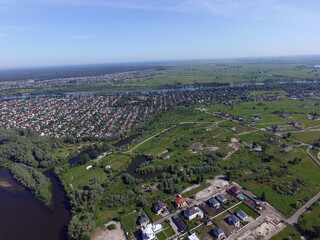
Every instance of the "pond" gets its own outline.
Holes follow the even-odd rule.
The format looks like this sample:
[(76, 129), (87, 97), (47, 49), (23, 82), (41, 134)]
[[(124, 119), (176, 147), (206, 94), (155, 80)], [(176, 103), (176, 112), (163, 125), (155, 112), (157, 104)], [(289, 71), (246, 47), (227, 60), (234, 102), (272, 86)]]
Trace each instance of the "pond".
[(134, 171), (138, 168), (140, 164), (148, 160), (147, 159), (147, 158), (143, 156), (141, 156), (133, 159), (126, 172), (133, 176), (133, 177), (142, 179), (146, 180), (154, 178), (159, 177), (162, 175), (163, 171), (158, 171), (148, 174), (141, 175)]
[(136, 139), (143, 134), (139, 133), (138, 133), (133, 135), (132, 135), (128, 137), (118, 141), (118, 142), (112, 145), (115, 147), (121, 147), (132, 142), (132, 141)]

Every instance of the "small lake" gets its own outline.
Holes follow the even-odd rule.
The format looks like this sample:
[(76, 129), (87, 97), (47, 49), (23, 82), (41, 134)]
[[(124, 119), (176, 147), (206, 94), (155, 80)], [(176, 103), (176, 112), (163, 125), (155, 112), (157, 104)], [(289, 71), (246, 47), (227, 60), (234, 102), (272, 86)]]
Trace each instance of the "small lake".
[(115, 147), (121, 147), (125, 145), (130, 143), (137, 138), (142, 135), (141, 133), (137, 133), (137, 134), (132, 135), (128, 137), (118, 141), (118, 142), (112, 145)]
[(148, 160), (147, 159), (147, 158), (142, 156), (140, 157), (134, 158), (128, 168), (126, 172), (133, 176), (133, 177), (143, 179), (145, 180), (154, 178), (159, 177), (162, 175), (163, 171), (158, 171), (148, 174), (141, 175), (135, 172), (135, 171), (139, 166), (142, 163)]
[(70, 165), (79, 164), (81, 164), (81, 156), (85, 155), (86, 154), (91, 158), (92, 153), (92, 149), (88, 149), (88, 150), (83, 151), (79, 153), (76, 157), (70, 159), (68, 162)]
[(19, 239), (28, 240), (67, 240), (67, 225), (71, 218), (69, 202), (61, 185), (57, 180), (52, 171), (48, 172), (46, 175), (52, 181), (53, 199), (54, 202), (52, 208), (47, 207), (39, 200), (35, 198), (20, 184), (15, 181), (8, 169), (0, 169), (0, 180), (9, 183), (12, 187), (0, 187), (0, 227), (1, 225), (0, 239), (9, 240), (15, 240)]

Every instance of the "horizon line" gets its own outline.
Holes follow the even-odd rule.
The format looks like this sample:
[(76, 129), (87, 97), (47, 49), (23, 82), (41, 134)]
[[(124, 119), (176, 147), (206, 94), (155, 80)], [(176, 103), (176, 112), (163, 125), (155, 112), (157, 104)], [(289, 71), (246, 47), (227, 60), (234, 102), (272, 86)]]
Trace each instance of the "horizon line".
[(257, 59), (279, 58), (292, 57), (315, 57), (319, 56), (320, 58), (320, 53), (316, 54), (311, 54), (285, 55), (263, 56), (240, 57), (236, 57), (216, 58), (207, 58), (189, 59), (185, 59), (163, 60), (156, 60), (134, 61), (117, 61), (113, 62), (91, 63), (79, 63), (60, 65), (41, 65), (43, 66), (37, 65), (32, 66), (10, 67), (3, 67), (5, 68), (0, 67), (0, 72), (7, 71), (24, 70), (37, 69), (67, 67), (71, 67), (92, 66), (99, 65), (130, 64), (140, 64), (163, 63), (181, 62), (200, 61), (217, 61), (234, 60)]

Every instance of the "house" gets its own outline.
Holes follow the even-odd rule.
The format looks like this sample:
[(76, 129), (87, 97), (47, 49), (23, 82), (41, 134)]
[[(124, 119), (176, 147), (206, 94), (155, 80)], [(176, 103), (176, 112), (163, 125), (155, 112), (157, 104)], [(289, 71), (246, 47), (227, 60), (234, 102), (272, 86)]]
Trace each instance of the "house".
[(222, 111), (220, 115), (222, 116), (229, 117), (230, 115), (230, 113), (223, 111), (223, 113)]
[(249, 117), (253, 120), (261, 120), (261, 117), (260, 117), (256, 115)]
[(319, 120), (319, 116), (315, 116), (311, 118), (313, 119), (311, 120)]
[(239, 117), (239, 116), (235, 118), (235, 120), (243, 122), (246, 122), (246, 119), (242, 117)]
[(296, 121), (292, 121), (288, 123), (292, 125), (295, 127), (299, 125), (300, 124)]
[(178, 215), (174, 215), (172, 218), (173, 221), (177, 227), (179, 232), (183, 232), (187, 231), (187, 227), (188, 228), (186, 224), (183, 221)]
[(278, 126), (274, 126), (273, 125), (272, 130), (276, 132), (282, 131), (282, 128)]
[(284, 113), (279, 116), (282, 117), (286, 119), (291, 118), (293, 117), (291, 116), (290, 116), (287, 114)]
[(233, 186), (233, 187), (229, 189), (230, 192), (236, 196), (239, 196), (242, 192), (241, 193), (241, 188), (237, 186)]
[(156, 239), (156, 233), (157, 233), (164, 229), (163, 228), (161, 224), (155, 224), (157, 225), (151, 224), (149, 224), (141, 228), (142, 236), (143, 240), (151, 240)]
[(281, 141), (280, 139), (276, 138), (270, 138), (269, 141), (275, 144), (279, 144)]
[(186, 202), (184, 198), (180, 195), (178, 195), (178, 197), (174, 200), (174, 204), (175, 203), (177, 207), (182, 207), (186, 205)]
[(303, 104), (299, 106), (302, 108), (308, 108), (310, 106)]
[(220, 194), (216, 196), (216, 199), (221, 203), (226, 203), (227, 201), (227, 199), (221, 194)]
[(224, 232), (220, 227), (217, 227), (213, 229), (213, 235), (217, 237), (217, 238), (221, 238), (226, 236)]
[(236, 212), (235, 215), (242, 221), (246, 221), (246, 220), (248, 217), (248, 215), (242, 210), (240, 210)]
[(229, 225), (236, 227), (239, 227), (240, 225), (240, 219), (238, 218), (233, 214), (231, 215), (227, 218), (227, 223), (228, 221)]
[(184, 212), (184, 216), (189, 220), (191, 220), (197, 217), (202, 218), (203, 218), (204, 215), (202, 211), (197, 207), (191, 207), (187, 208)]
[(216, 208), (219, 208), (220, 207), (220, 203), (213, 197), (212, 197), (208, 200), (209, 206)]
[(206, 220), (204, 223), (207, 227), (208, 226), (212, 225), (212, 223), (211, 219)]
[(139, 215), (138, 221), (139, 225), (144, 226), (146, 226), (150, 221), (150, 220), (146, 214), (144, 212), (140, 217)]
[(154, 204), (153, 209), (154, 213), (158, 214), (156, 215), (163, 213), (164, 211), (165, 213), (167, 209), (166, 204), (159, 200)]
[(196, 234), (194, 232), (193, 234), (187, 237), (186, 240), (200, 240)]

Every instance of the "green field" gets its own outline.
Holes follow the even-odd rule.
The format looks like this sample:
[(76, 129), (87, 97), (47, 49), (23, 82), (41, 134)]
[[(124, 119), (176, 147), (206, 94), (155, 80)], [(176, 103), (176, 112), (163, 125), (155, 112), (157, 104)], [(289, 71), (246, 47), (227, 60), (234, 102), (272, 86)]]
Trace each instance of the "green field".
[[(237, 182), (255, 195), (260, 196), (265, 193), (268, 202), (275, 207), (286, 216), (292, 215), (296, 210), (313, 196), (320, 191), (320, 181), (319, 168), (306, 152), (307, 146), (301, 146), (287, 138), (287, 132), (291, 132), (291, 138), (311, 144), (318, 139), (316, 130), (308, 136), (308, 132), (299, 132), (291, 126), (285, 127), (285, 131), (276, 136), (275, 133), (261, 128), (277, 125), (287, 125), (288, 121), (296, 120), (303, 125), (301, 129), (307, 130), (311, 127), (317, 128), (316, 123), (305, 116), (314, 110), (314, 100), (304, 100), (303, 103), (311, 106), (307, 108), (300, 108), (300, 100), (289, 100), (283, 94), (278, 101), (271, 101), (247, 102), (236, 104), (232, 107), (221, 104), (213, 104), (207, 108), (208, 113), (195, 110), (196, 106), (189, 108), (182, 107), (171, 109), (155, 118), (145, 130), (140, 138), (120, 153), (114, 153), (105, 157), (97, 163), (90, 162), (83, 166), (74, 166), (66, 170), (63, 174), (63, 179), (69, 183), (68, 190), (85, 189), (89, 180), (95, 177), (99, 179), (104, 189), (104, 198), (109, 199), (111, 195), (118, 200), (112, 205), (108, 202), (101, 201), (95, 211), (95, 221), (99, 225), (111, 220), (120, 218), (127, 232), (132, 233), (137, 229), (136, 222), (138, 215), (132, 212), (144, 209), (153, 221), (159, 220), (162, 216), (152, 213), (152, 206), (157, 200), (161, 200), (167, 204), (169, 209), (173, 210), (172, 200), (176, 199), (176, 194), (195, 184), (201, 185), (183, 194), (183, 197), (190, 197), (209, 186), (201, 182), (220, 174), (230, 174), (230, 179)], [(135, 158), (136, 154), (143, 154), (153, 157), (136, 168), (136, 172), (155, 171), (160, 168), (162, 172), (157, 178), (142, 179), (129, 183), (124, 175), (131, 161)], [(249, 119), (244, 123), (228, 119), (211, 113), (225, 110), (236, 116), (241, 116)], [(241, 203), (234, 210), (241, 209), (254, 218), (259, 217), (256, 213)], [(164, 239), (173, 233), (170, 227), (158, 234), (158, 239)], [(252, 151), (249, 146), (252, 141), (263, 147), (261, 152)], [(251, 121), (249, 117), (258, 114), (263, 119), (255, 121), (254, 126), (248, 125)], [(196, 226), (196, 219), (188, 221), (182, 217), (190, 229)], [(292, 119), (285, 119), (279, 116), (279, 112), (285, 111)], [(223, 215), (214, 220), (215, 224), (227, 216)], [(110, 165), (111, 169), (108, 173), (104, 169), (106, 165)], [(94, 165), (91, 169), (85, 170), (87, 165)], [(120, 216), (130, 216), (127, 221)], [(285, 146), (292, 146), (288, 151)], [(172, 185), (167, 187), (164, 183)], [(267, 93), (263, 92), (261, 96)]]
[(289, 225), (286, 228), (279, 233), (272, 237), (271, 240), (282, 240), (289, 239), (289, 238), (293, 240), (299, 240), (301, 239), (301, 235), (293, 226)]
[(253, 217), (255, 220), (259, 215), (257, 213), (250, 208), (245, 205), (245, 204), (242, 203), (238, 205), (231, 209), (232, 212), (234, 213), (241, 209), (242, 210), (249, 216)]

